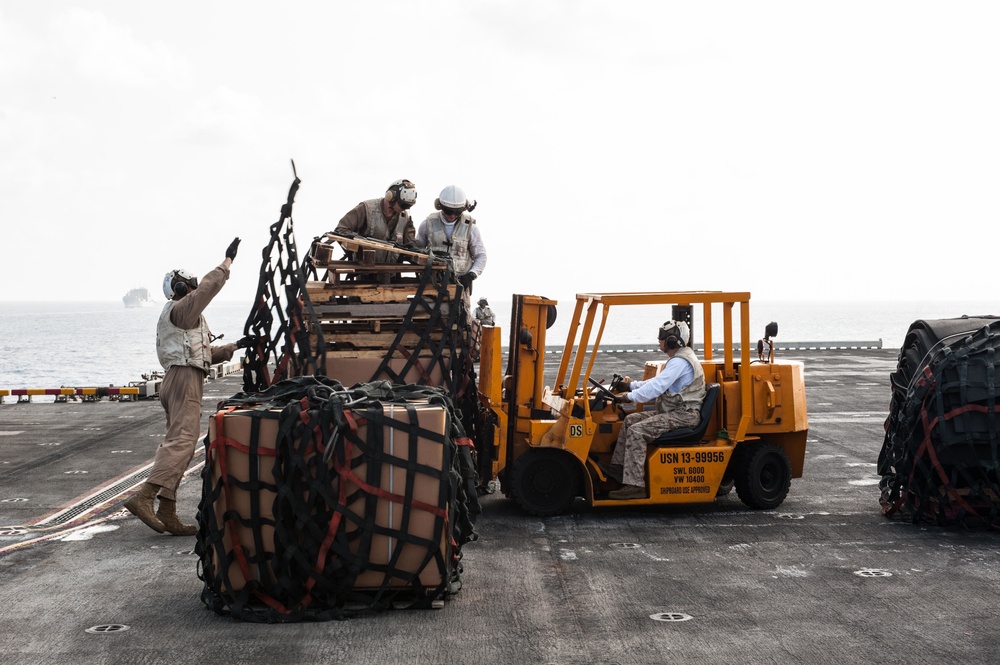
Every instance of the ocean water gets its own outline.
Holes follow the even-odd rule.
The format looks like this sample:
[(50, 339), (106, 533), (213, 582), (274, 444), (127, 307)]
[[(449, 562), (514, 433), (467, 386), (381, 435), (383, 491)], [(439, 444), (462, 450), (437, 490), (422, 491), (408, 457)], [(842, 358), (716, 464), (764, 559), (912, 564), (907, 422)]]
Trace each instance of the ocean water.
[[(122, 386), (141, 379), (142, 374), (161, 370), (155, 351), (155, 331), (161, 305), (128, 309), (118, 302), (0, 302), (0, 389), (21, 388), (37, 388)], [(224, 335), (218, 344), (240, 339), (250, 306), (244, 303), (212, 302), (204, 314), (214, 335)]]
[[(155, 328), (161, 306), (127, 309), (119, 302), (0, 302), (0, 389), (35, 388), (123, 386), (160, 367), (155, 354)], [(765, 325), (770, 321), (779, 322), (778, 342), (881, 341), (884, 348), (899, 348), (911, 323), (916, 320), (1000, 313), (1000, 308), (984, 302), (846, 302), (824, 303), (751, 301), (751, 340), (762, 338)], [(657, 327), (670, 316), (669, 308), (646, 306), (613, 309), (604, 336), (604, 343), (655, 345)], [(204, 314), (214, 334), (223, 336), (221, 343), (240, 339), (250, 310), (250, 303), (219, 301), (212, 303)], [(564, 343), (574, 304), (573, 298), (561, 299), (555, 324), (548, 333), (549, 348), (558, 348)], [(510, 317), (510, 300), (489, 298), (499, 326), (507, 328)], [(715, 313), (715, 322), (721, 322), (721, 314)], [(696, 308), (696, 327), (700, 311)]]

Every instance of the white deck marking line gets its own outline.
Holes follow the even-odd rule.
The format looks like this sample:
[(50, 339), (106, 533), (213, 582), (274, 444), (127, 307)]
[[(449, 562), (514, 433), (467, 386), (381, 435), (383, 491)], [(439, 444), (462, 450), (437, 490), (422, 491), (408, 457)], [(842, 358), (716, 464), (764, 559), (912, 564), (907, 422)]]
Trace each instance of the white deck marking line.
[[(69, 504), (48, 515), (32, 521), (25, 525), (19, 525), (5, 528), (27, 529), (31, 531), (42, 531), (48, 529), (67, 529), (67, 524), (53, 524), (47, 527), (45, 525), (58, 519), (62, 516), (72, 512), (88, 502), (92, 501), (116, 485), (127, 482), (129, 478), (140, 475), (152, 468), (153, 461), (139, 468), (122, 475), (103, 484), (97, 489), (81, 499), (74, 500)], [(144, 478), (124, 487), (118, 492), (108, 497), (83, 511), (72, 520), (73, 525), (69, 530), (78, 529), (78, 522), (88, 515), (102, 510), (107, 506), (116, 502), (124, 495), (132, 491), (142, 483)], [(192, 459), (192, 463), (182, 476), (186, 477), (200, 470), (204, 465), (204, 459), (197, 459), (204, 454), (204, 446), (196, 446), (195, 454)], [(202, 440), (208, 434), (204, 432), (199, 434), (198, 441)]]

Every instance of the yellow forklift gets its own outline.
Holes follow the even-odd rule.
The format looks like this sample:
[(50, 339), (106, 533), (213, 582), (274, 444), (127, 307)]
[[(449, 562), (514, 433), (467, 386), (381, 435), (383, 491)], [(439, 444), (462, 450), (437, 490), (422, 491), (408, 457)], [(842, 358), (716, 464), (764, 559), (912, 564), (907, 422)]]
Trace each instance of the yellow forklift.
[[(742, 502), (754, 509), (771, 509), (783, 503), (792, 479), (802, 475), (808, 429), (803, 364), (795, 361), (774, 361), (773, 338), (777, 333), (777, 323), (767, 324), (764, 337), (757, 342), (757, 360), (751, 361), (749, 292), (696, 291), (645, 293), (584, 293), (578, 295), (552, 389), (545, 385), (546, 332), (555, 322), (557, 301), (533, 295), (514, 295), (506, 367), (502, 370), (501, 328), (484, 326), (480, 356), (479, 398), (489, 414), (479, 453), (489, 455), (494, 481), (499, 480), (501, 490), (530, 514), (545, 516), (564, 512), (581, 496), (592, 506), (646, 505), (711, 502), (734, 487)], [(693, 349), (696, 327), (701, 333), (701, 362), (708, 388), (697, 427), (663, 433), (647, 447), (646, 472), (647, 497), (615, 501), (607, 496), (621, 485), (605, 473), (627, 409), (656, 408), (652, 405), (616, 404), (611, 388), (619, 375), (609, 385), (591, 376), (612, 308), (619, 315), (639, 306), (659, 306), (670, 319), (688, 323)], [(663, 362), (646, 362), (643, 379), (651, 378), (662, 368)]]

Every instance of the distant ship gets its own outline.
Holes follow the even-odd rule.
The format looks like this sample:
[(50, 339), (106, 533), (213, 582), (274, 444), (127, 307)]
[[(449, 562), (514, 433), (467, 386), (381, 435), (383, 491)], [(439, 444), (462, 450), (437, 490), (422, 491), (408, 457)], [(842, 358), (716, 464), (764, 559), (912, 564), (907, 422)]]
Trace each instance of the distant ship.
[(129, 290), (122, 298), (125, 308), (136, 308), (150, 306), (154, 304), (150, 296), (148, 289), (142, 287)]

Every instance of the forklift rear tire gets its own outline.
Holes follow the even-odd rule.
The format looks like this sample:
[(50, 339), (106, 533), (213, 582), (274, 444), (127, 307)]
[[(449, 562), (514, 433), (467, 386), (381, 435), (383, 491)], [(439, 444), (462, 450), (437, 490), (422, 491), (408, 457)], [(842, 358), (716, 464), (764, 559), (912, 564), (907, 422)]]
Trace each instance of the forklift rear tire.
[(568, 510), (577, 496), (580, 479), (579, 470), (567, 453), (549, 449), (532, 449), (523, 454), (514, 462), (512, 472), (512, 496), (522, 509), (530, 514), (540, 516), (548, 516), (562, 513)]
[(753, 509), (771, 509), (780, 505), (785, 498), (790, 487), (791, 471), (790, 461), (784, 449), (776, 444), (759, 441), (749, 444), (740, 457), (740, 464), (734, 476), (736, 492), (743, 503)]

